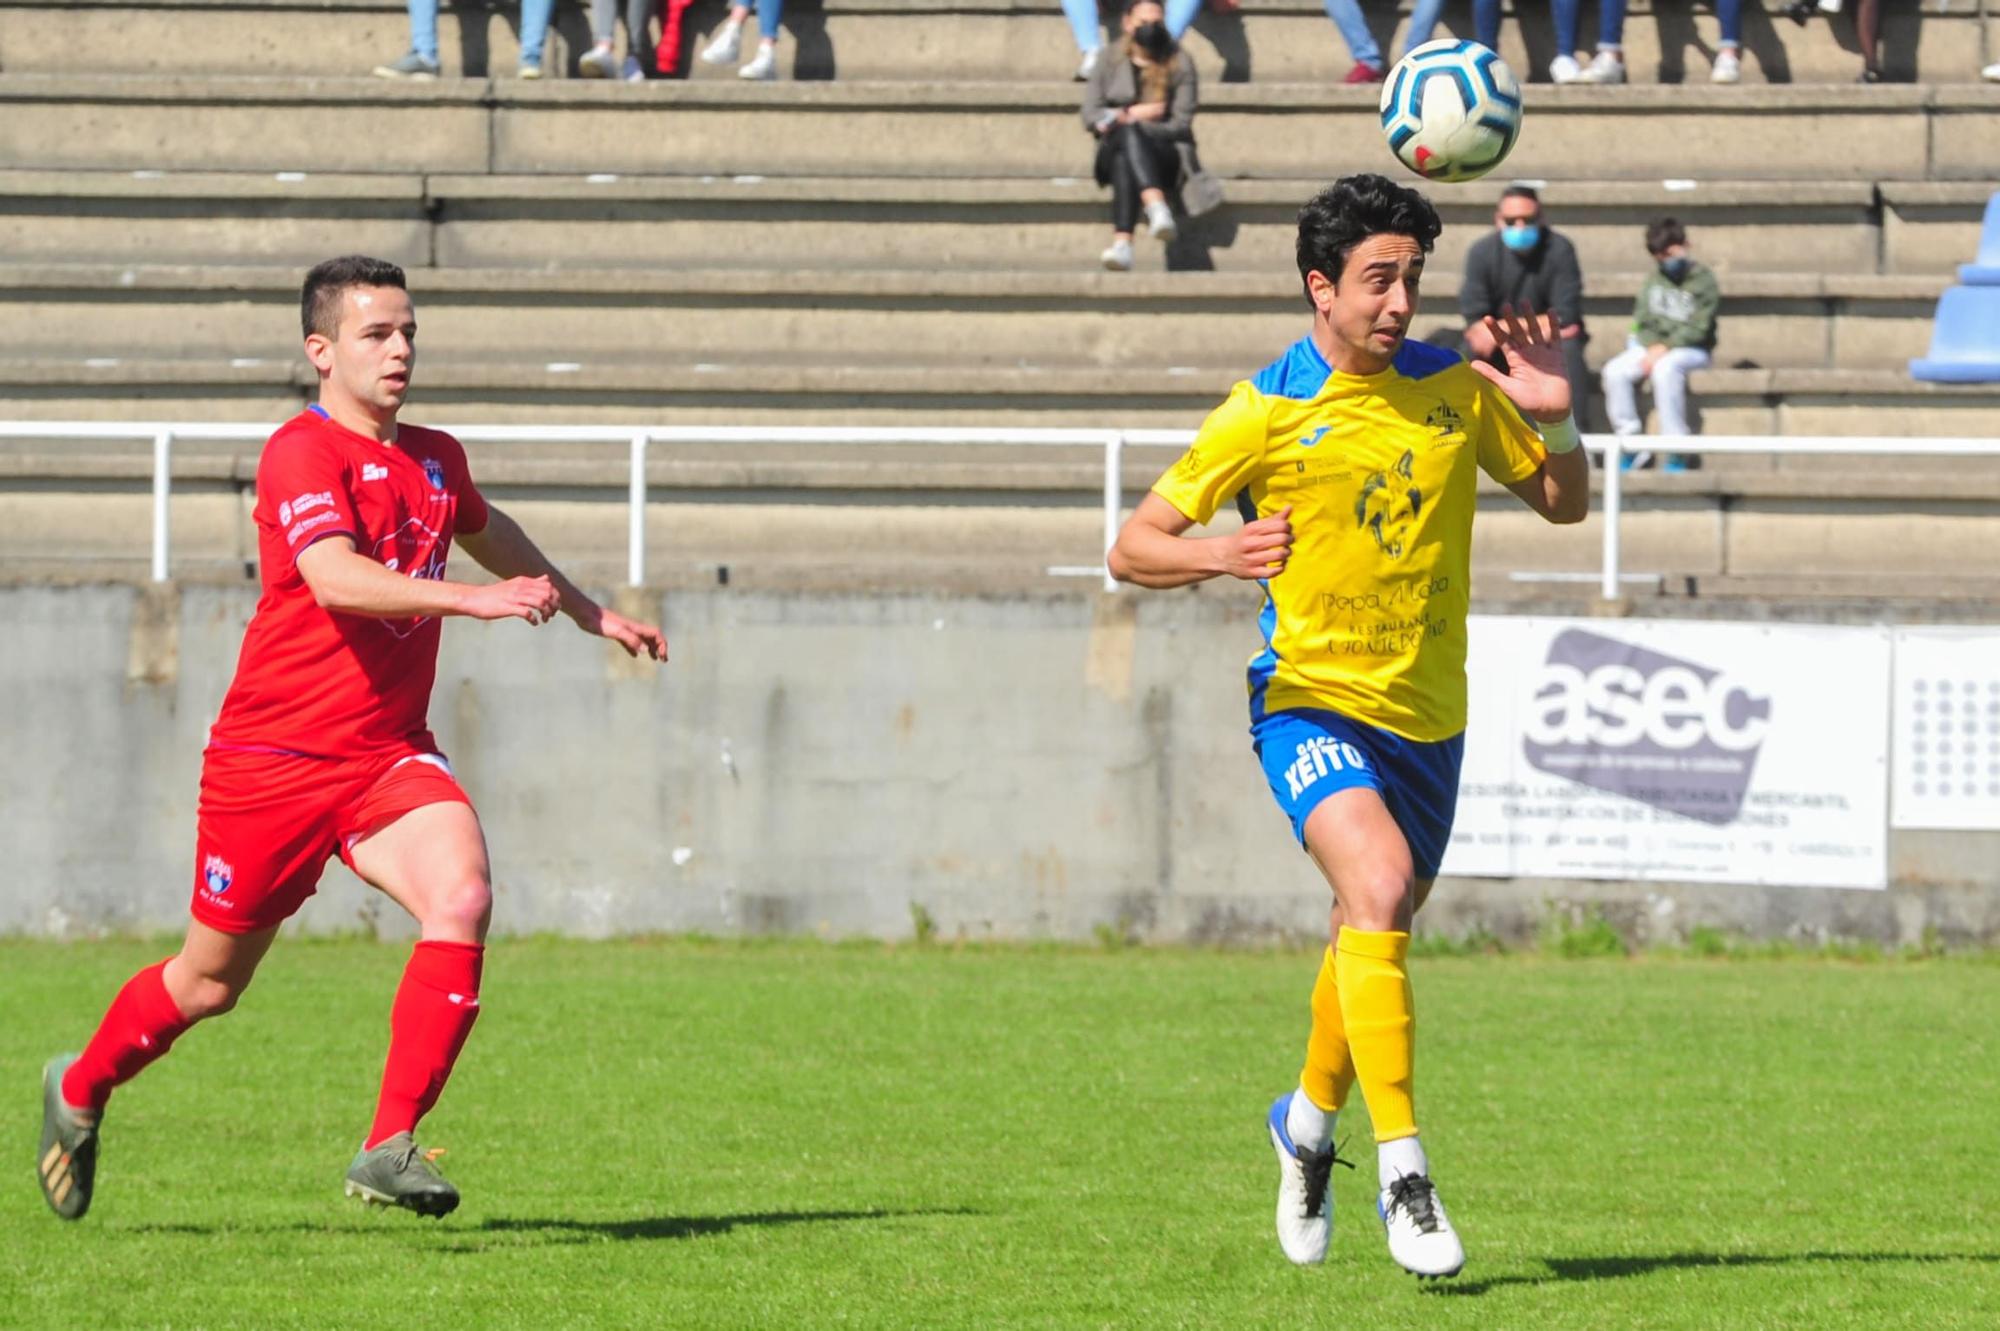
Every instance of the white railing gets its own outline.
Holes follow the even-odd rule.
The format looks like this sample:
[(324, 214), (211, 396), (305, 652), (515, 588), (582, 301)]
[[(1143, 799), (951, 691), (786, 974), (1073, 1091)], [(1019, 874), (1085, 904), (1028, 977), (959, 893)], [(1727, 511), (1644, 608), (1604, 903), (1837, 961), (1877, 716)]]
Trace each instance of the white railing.
[[(628, 583), (644, 584), (648, 456), (654, 444), (800, 444), (833, 446), (899, 444), (1092, 447), (1103, 449), (1104, 549), (1115, 541), (1124, 511), (1123, 450), (1128, 445), (1185, 448), (1195, 438), (1192, 430), (1003, 428), (671, 426), (648, 427), (439, 426), (466, 443), (628, 443)], [(1633, 451), (1745, 454), (2000, 456), (2000, 439), (1940, 438), (1704, 436), (1686, 437), (1587, 435), (1583, 446), (1606, 457), (1601, 481), (1602, 567), (1597, 577), (1603, 599), (1617, 600), (1622, 580), (1620, 538), (1623, 486), (1620, 458)], [(276, 427), (268, 424), (51, 422), (0, 422), (0, 438), (150, 442), (153, 450), (151, 579), (162, 583), (169, 578), (171, 461), (175, 441), (262, 442)], [(1103, 576), (1105, 590), (1117, 589), (1107, 569), (1085, 570)]]

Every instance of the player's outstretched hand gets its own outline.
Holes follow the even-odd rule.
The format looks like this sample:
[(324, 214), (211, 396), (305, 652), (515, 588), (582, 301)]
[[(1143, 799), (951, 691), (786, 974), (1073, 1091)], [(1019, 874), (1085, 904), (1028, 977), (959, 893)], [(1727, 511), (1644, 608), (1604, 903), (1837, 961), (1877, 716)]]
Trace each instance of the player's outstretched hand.
[(1291, 509), (1289, 505), (1272, 515), (1247, 523), (1236, 532), (1222, 539), (1225, 573), (1240, 579), (1257, 580), (1272, 577), (1282, 572), (1291, 553), (1292, 533), (1290, 519)]
[(464, 612), (471, 617), (488, 621), (519, 617), (534, 625), (546, 624), (560, 608), (560, 597), (550, 579), (544, 576), (510, 578), (497, 583), (474, 588), (466, 599)]
[(1503, 305), (1499, 316), (1486, 316), (1482, 326), (1497, 345), (1508, 365), (1505, 375), (1481, 359), (1471, 362), (1472, 368), (1493, 383), (1527, 416), (1542, 423), (1557, 423), (1572, 413), (1571, 392), (1557, 329), (1552, 314), (1537, 314), (1527, 306), (1517, 312), (1511, 305)]
[(662, 630), (656, 626), (629, 619), (610, 610), (599, 607), (593, 616), (578, 617), (578, 624), (586, 631), (606, 638), (618, 644), (632, 657), (644, 655), (655, 661), (663, 662), (668, 659), (668, 646)]

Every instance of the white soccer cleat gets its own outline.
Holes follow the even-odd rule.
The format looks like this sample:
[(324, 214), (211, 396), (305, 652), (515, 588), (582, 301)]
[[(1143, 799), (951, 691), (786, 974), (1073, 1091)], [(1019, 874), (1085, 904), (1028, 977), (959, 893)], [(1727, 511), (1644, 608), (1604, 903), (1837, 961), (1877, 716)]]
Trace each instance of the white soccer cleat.
[(1464, 1265), (1466, 1255), (1427, 1174), (1406, 1174), (1379, 1194), (1378, 1207), (1392, 1257), (1406, 1270), (1424, 1279), (1456, 1275)]
[(1281, 1248), (1288, 1260), (1301, 1266), (1322, 1264), (1329, 1248), (1332, 1228), (1332, 1212), (1329, 1194), (1330, 1170), (1335, 1163), (1348, 1164), (1337, 1158), (1331, 1146), (1322, 1151), (1301, 1150), (1290, 1138), (1287, 1121), (1292, 1095), (1288, 1091), (1274, 1102), (1268, 1116), (1268, 1130), (1278, 1158), (1280, 1173), (1275, 1224)]

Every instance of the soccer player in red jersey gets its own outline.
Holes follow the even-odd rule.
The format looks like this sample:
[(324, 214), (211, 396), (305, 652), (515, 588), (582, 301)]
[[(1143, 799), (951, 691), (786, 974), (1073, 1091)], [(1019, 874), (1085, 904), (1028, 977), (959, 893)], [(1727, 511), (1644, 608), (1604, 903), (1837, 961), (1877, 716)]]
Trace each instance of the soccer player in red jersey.
[[(318, 264), (305, 279), (302, 308), (306, 353), (320, 375), (319, 401), (274, 433), (259, 459), (256, 508), (262, 592), (202, 765), (190, 925), (179, 953), (136, 974), (121, 990), (85, 1050), (47, 1064), (38, 1175), (50, 1208), (68, 1220), (83, 1217), (92, 1200), (101, 1115), (113, 1090), (165, 1053), (192, 1024), (233, 1008), (282, 924), (312, 893), (333, 854), (415, 917), (421, 932), (392, 1005), (390, 1042), (375, 1119), (347, 1176), (347, 1195), (442, 1216), (460, 1199), (412, 1136), (419, 1119), (435, 1104), (478, 1013), (482, 955), (493, 896), (481, 824), (426, 726), (442, 616), (545, 623), (561, 610), (581, 629), (663, 662), (668, 648), (660, 630), (600, 607), (560, 573), (511, 518), (482, 499), (455, 438), (398, 421), (415, 364), (416, 320), (401, 269), (352, 255)], [(475, 586), (445, 579), (453, 541), (501, 581)]]

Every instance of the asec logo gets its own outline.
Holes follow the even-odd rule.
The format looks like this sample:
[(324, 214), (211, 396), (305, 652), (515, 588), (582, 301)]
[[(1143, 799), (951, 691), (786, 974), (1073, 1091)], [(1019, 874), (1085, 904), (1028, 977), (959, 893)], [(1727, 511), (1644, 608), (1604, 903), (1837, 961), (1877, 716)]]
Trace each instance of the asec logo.
[(1728, 673), (1582, 630), (1567, 630), (1557, 636), (1535, 681), (1525, 728), (1524, 754), (1532, 767), (1681, 815), (1717, 825), (1733, 822), (1739, 815), (1770, 720), (1771, 704)]

